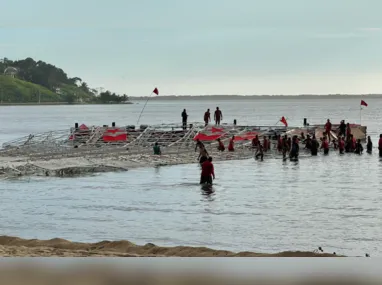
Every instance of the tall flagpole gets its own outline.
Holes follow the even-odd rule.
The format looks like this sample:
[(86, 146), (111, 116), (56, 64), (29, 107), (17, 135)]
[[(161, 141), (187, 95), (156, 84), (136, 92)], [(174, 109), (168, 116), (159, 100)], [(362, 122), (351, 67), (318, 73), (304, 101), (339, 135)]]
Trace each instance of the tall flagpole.
[(361, 115), (362, 109), (362, 105), (360, 105), (360, 126), (361, 124)]
[[(138, 126), (139, 121), (144, 110), (149, 100), (154, 92), (153, 90), (150, 95), (146, 101), (144, 106), (138, 118), (136, 125)], [(156, 90), (155, 88), (154, 90)]]

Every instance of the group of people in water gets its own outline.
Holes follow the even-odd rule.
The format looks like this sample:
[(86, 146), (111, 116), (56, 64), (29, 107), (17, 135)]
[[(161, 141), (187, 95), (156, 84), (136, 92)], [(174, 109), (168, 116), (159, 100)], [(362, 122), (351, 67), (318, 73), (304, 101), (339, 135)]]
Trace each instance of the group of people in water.
[[(300, 135), (293, 135), (292, 137), (278, 135), (273, 137), (270, 135), (263, 135), (262, 142), (257, 134), (252, 140), (250, 147), (255, 151), (254, 158), (264, 160), (264, 154), (268, 152), (272, 149), (272, 137), (275, 141), (273, 149), (282, 155), (285, 161), (289, 155), (290, 160), (298, 160), (301, 143), (305, 150), (310, 152), (312, 156), (317, 156), (319, 151), (322, 150), (324, 155), (328, 155), (330, 147), (341, 154), (348, 153), (363, 154), (364, 148), (360, 139), (356, 139), (352, 133), (350, 124), (342, 120), (337, 130), (332, 130), (332, 124), (328, 118), (324, 128), (323, 136), (317, 139), (315, 134), (306, 134), (302, 131)], [(195, 151), (199, 150), (199, 154), (198, 158), (201, 168), (201, 175), (200, 184), (212, 184), (212, 180), (215, 179), (214, 167), (212, 163), (212, 158), (208, 153), (204, 144), (198, 139), (196, 142)], [(217, 106), (214, 117), (216, 125), (219, 125), (223, 117), (221, 111)], [(230, 152), (235, 152), (235, 135), (229, 139), (227, 150)], [(373, 146), (370, 136), (367, 136), (366, 152), (371, 155)], [(222, 152), (226, 149), (222, 140), (218, 137), (217, 142), (217, 147), (218, 151)], [(209, 108), (204, 115), (204, 119), (206, 126), (210, 121), (210, 112)], [(382, 133), (378, 141), (379, 156), (382, 157)], [(160, 155), (161, 151), (157, 142), (153, 147), (154, 154)], [(183, 128), (187, 123), (187, 115), (185, 109), (182, 114), (183, 120)]]
[[(324, 155), (328, 155), (330, 147), (341, 154), (348, 153), (363, 154), (364, 148), (360, 139), (355, 139), (354, 135), (352, 134), (350, 124), (342, 120), (337, 132), (338, 141), (333, 134), (332, 125), (329, 118), (325, 125), (325, 130), (321, 138), (317, 139), (314, 133), (305, 135), (303, 131), (300, 136), (294, 135), (291, 137), (278, 135), (274, 137), (276, 141), (274, 145), (274, 149), (281, 153), (284, 160), (289, 156), (290, 160), (298, 160), (300, 149), (300, 142), (304, 147), (304, 149), (310, 152), (312, 156), (317, 156), (319, 151), (322, 150)], [(212, 157), (210, 157), (203, 143), (199, 139), (196, 142), (195, 152), (199, 147), (199, 160), (202, 170), (200, 183), (202, 184), (211, 182), (215, 175), (212, 163)], [(252, 149), (255, 150), (254, 158), (263, 160), (264, 154), (272, 149), (272, 143), (271, 145), (272, 136), (263, 136), (262, 142), (257, 134), (252, 140), (251, 145)], [(373, 146), (370, 136), (367, 136), (366, 152), (371, 155)], [(228, 151), (231, 152), (235, 151), (234, 142), (236, 137), (232, 135), (228, 145)], [(220, 138), (217, 139), (218, 144), (217, 149), (222, 152), (226, 150), (224, 144)], [(379, 156), (382, 157), (382, 133), (378, 142)], [(207, 176), (212, 178), (208, 180)]]

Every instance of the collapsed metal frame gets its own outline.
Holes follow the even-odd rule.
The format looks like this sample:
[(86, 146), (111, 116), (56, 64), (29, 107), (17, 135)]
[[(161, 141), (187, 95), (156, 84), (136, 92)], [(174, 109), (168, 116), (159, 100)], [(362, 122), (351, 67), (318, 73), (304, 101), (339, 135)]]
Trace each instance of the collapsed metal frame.
[[(115, 127), (120, 129), (127, 128), (128, 137), (133, 139), (130, 141), (121, 143), (105, 142), (101, 140), (106, 127), (101, 127), (93, 126), (89, 127), (90, 135), (85, 142), (78, 144), (76, 149), (73, 141), (68, 138), (75, 133), (75, 129), (52, 131), (36, 134), (32, 134), (4, 143), (0, 155), (19, 156), (17, 155), (34, 156), (55, 156), (59, 155), (72, 156), (82, 156), (94, 154), (102, 154), (118, 152), (141, 153), (151, 153), (153, 145), (157, 142), (166, 153), (177, 153), (194, 148), (195, 145), (194, 138), (199, 132), (209, 132), (210, 125), (206, 126), (200, 123), (192, 123), (187, 125), (187, 129), (183, 130), (182, 124), (167, 124), (147, 126), (146, 128), (142, 129), (133, 130), (128, 127)], [(222, 139), (223, 143), (229, 140), (233, 135), (238, 136), (250, 131), (255, 131), (259, 132), (259, 138), (270, 132), (283, 133), (296, 129), (313, 131), (324, 126), (319, 125), (299, 127), (267, 126), (243, 126), (228, 124), (223, 124), (220, 126), (213, 126), (223, 128), (224, 136)], [(252, 142), (248, 140), (235, 141), (236, 149), (244, 149)], [(207, 141), (203, 144), (213, 147), (217, 146), (217, 141)]]

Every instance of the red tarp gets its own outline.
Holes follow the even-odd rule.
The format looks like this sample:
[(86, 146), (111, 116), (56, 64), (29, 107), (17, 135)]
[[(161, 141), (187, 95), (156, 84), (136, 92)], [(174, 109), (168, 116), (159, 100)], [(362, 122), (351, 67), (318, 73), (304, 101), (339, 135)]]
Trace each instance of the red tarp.
[(212, 127), (211, 130), (213, 133), (218, 132), (222, 132), (225, 130), (222, 128), (218, 128)]
[(209, 135), (201, 133), (198, 133), (194, 138), (194, 140), (200, 139), (198, 140), (202, 141), (213, 141), (223, 136), (223, 134)]
[(103, 141), (107, 142), (126, 141), (127, 141), (127, 133), (125, 129), (109, 129), (105, 131), (103, 135)]
[(250, 140), (251, 140), (257, 136), (255, 135), (259, 135), (258, 134), (257, 132), (248, 132), (240, 136), (235, 136), (234, 142), (235, 141)]
[(80, 130), (89, 130), (89, 129), (85, 124), (81, 124), (79, 127)]

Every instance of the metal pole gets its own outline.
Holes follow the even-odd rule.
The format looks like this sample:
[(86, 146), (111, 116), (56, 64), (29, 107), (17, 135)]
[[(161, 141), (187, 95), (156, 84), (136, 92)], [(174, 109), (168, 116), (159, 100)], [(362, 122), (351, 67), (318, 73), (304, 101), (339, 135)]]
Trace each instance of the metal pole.
[(138, 126), (139, 121), (144, 110), (148, 101), (153, 93), (152, 91), (151, 93), (147, 100), (146, 101), (144, 106), (138, 118), (136, 125)]

